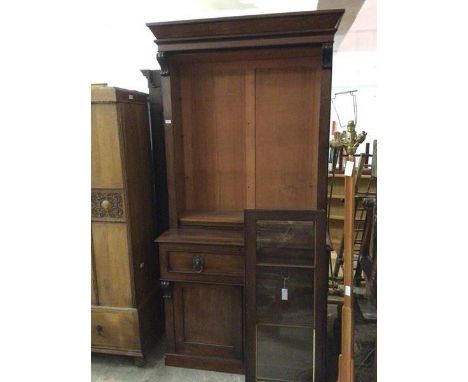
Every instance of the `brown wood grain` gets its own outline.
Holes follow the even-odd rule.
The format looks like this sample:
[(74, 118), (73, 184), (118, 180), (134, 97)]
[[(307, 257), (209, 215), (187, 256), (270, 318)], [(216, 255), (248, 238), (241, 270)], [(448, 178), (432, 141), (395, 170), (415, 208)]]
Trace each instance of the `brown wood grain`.
[(96, 269), (98, 291), (100, 304), (103, 305), (121, 307), (129, 307), (133, 306), (132, 297), (132, 291), (128, 250), (127, 229), (126, 224), (118, 223), (102, 223), (94, 222), (92, 225), (92, 231)]
[(242, 228), (243, 224), (243, 212), (239, 211), (203, 211), (186, 211), (180, 215), (180, 219), (179, 220), (181, 225), (204, 226), (217, 226), (221, 225), (232, 226)]
[(256, 162), (255, 158), (256, 142), (255, 135), (256, 133), (255, 106), (256, 108), (255, 99), (256, 94), (255, 89), (255, 68), (247, 68), (245, 76), (245, 93), (246, 97), (245, 108), (246, 108), (245, 113), (246, 118), (245, 123), (246, 128), (245, 135), (246, 140), (245, 145), (246, 182), (246, 199), (245, 208), (255, 208), (256, 204), (256, 182), (255, 178), (256, 170)]
[(118, 117), (117, 110), (113, 104), (93, 104), (91, 108), (92, 125), (91, 134), (91, 152), (92, 156), (91, 183), (93, 188), (122, 188), (123, 185), (120, 149)]
[[(162, 317), (160, 303), (157, 298), (159, 288), (154, 280), (158, 277), (158, 259), (155, 253), (153, 216), (153, 187), (149, 124), (146, 94), (123, 89), (100, 86), (92, 88), (92, 181), (94, 196), (100, 193), (114, 194), (112, 201), (118, 206), (118, 200), (123, 201), (117, 210), (123, 210), (122, 218), (101, 217), (100, 199), (95, 197), (93, 202), (92, 241), (91, 255), (92, 263), (92, 289), (93, 319), (99, 320), (106, 333), (104, 341), (101, 333), (95, 333), (99, 338), (93, 337), (92, 351), (129, 355), (141, 358), (152, 344), (160, 331)], [(129, 309), (135, 307), (138, 311)]]
[[(113, 348), (131, 350), (140, 350), (140, 342), (138, 324), (138, 317), (136, 309), (118, 309), (94, 307), (91, 314), (91, 342), (93, 347), (98, 348)], [(102, 329), (98, 330), (99, 325)]]
[[(244, 208), (307, 209), (324, 208), (327, 187), (326, 158), (328, 139), (329, 105), (331, 76), (323, 73), (323, 66), (331, 66), (322, 59), (322, 43), (326, 42), (328, 52), (343, 11), (329, 11), (159, 23), (149, 25), (168, 64), (162, 81), (166, 126), (166, 151), (171, 229), (158, 237), (160, 264), (167, 292), (165, 300), (168, 341), (166, 364), (223, 371), (243, 372), (242, 340), (246, 329), (247, 340), (256, 334), (248, 326), (255, 324), (255, 316), (243, 317), (245, 307), (242, 295), (244, 276), (239, 270), (244, 261), (243, 212)], [(314, 270), (314, 300), (317, 305), (314, 320), (317, 324), (316, 381), (324, 379), (324, 324), (326, 320), (326, 252), (319, 250), (314, 252), (314, 262), (304, 262), (300, 268)], [(319, 223), (316, 245), (320, 249), (325, 246), (324, 224)], [(203, 257), (205, 269), (194, 273), (193, 262), (194, 256)], [(247, 369), (246, 382), (254, 382), (255, 372), (251, 362)], [(245, 258), (247, 271), (256, 268), (251, 255)], [(247, 275), (246, 288), (255, 289), (255, 277)], [(255, 357), (254, 349), (249, 341), (246, 359), (250, 361)], [(255, 304), (255, 299), (249, 298), (246, 314)], [(281, 216), (297, 218), (296, 212), (290, 211)], [(254, 235), (253, 229), (247, 228), (246, 237)], [(276, 260), (275, 254), (266, 260)]]
[(94, 254), (94, 247), (92, 241), (92, 237), (91, 240), (91, 304), (94, 305), (99, 305), (98, 288), (97, 284), (96, 269)]
[(181, 229), (170, 229), (156, 239), (158, 243), (192, 244), (214, 245), (229, 246), (242, 247), (244, 242), (243, 233), (242, 231), (234, 230), (210, 229), (198, 228), (185, 228)]
[(174, 287), (174, 298), (176, 341), (177, 348), (181, 353), (224, 358), (234, 358), (241, 359), (242, 355), (242, 288), (237, 286), (227, 286), (190, 283), (176, 283)]
[(240, 210), (245, 204), (245, 149), (244, 126), (245, 114), (244, 75), (242, 70), (226, 68), (215, 70), (206, 66), (201, 70), (182, 68), (181, 83), (182, 103), (182, 125), (184, 141), (186, 196), (186, 207), (189, 211), (193, 209), (218, 210)]
[(154, 255), (155, 247), (153, 242), (155, 233), (153, 223), (152, 184), (150, 134), (147, 108), (146, 104), (136, 104), (120, 103), (118, 108), (121, 124), (123, 143), (125, 149), (123, 155), (127, 202), (129, 217), (128, 222), (129, 244), (131, 251), (130, 262), (132, 278), (134, 283), (134, 298), (137, 305), (149, 294), (154, 291), (154, 280), (157, 275), (158, 266), (157, 259)]
[[(234, 255), (223, 255), (207, 253), (198, 253), (179, 251), (170, 251), (168, 254), (168, 267), (167, 272), (175, 272), (207, 275), (211, 274), (220, 275), (243, 275), (244, 269), (244, 260), (242, 256)], [(196, 256), (200, 257), (204, 261), (203, 270), (199, 272), (193, 269), (193, 258)]]
[[(266, 269), (261, 264), (259, 248), (263, 245), (259, 243), (259, 227), (264, 221), (287, 222), (297, 222), (300, 226), (306, 222), (315, 222), (310, 227), (316, 227), (313, 234), (315, 247), (307, 253), (314, 258), (311, 262), (315, 264), (314, 269), (299, 268), (303, 272), (302, 281), (309, 279), (312, 284), (307, 287), (314, 293), (309, 302), (308, 310), (313, 311), (313, 322), (307, 321), (315, 330), (315, 343), (310, 343), (310, 351), (313, 348), (315, 377), (315, 381), (324, 381), (325, 375), (326, 318), (327, 306), (327, 257), (325, 249), (325, 210), (245, 210), (246, 287), (245, 285), (246, 311), (246, 381), (252, 382), (257, 380), (258, 353), (257, 332), (261, 318), (265, 316), (259, 315), (260, 304), (266, 300), (275, 301), (274, 296), (260, 295), (258, 285), (260, 278), (258, 271)], [(270, 313), (267, 317), (274, 319), (275, 315)], [(299, 313), (304, 314), (305, 309), (301, 309)], [(308, 278), (303, 276), (309, 272)], [(280, 266), (276, 271), (283, 270)], [(277, 233), (273, 230), (273, 237)], [(296, 283), (296, 287), (302, 284)], [(290, 312), (291, 315), (297, 312)], [(285, 315), (290, 320), (292, 318)]]
[(316, 208), (317, 176), (315, 156), (318, 142), (314, 139), (318, 126), (316, 122), (318, 115), (315, 99), (316, 75), (312, 69), (292, 68), (284, 70), (269, 69), (265, 70), (257, 70), (256, 75), (256, 208)]

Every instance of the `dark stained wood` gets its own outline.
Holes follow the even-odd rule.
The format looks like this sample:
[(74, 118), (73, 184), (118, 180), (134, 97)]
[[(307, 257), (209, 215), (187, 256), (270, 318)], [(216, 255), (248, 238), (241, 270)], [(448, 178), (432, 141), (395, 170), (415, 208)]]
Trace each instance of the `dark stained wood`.
[(151, 159), (150, 135), (147, 104), (136, 104), (118, 103), (118, 108), (121, 124), (124, 171), (125, 180), (127, 187), (126, 191), (129, 219), (127, 223), (132, 253), (131, 259), (135, 290), (135, 298), (137, 306), (150, 293), (154, 292), (154, 280), (157, 276), (159, 266), (156, 259), (153, 255), (155, 247), (153, 240), (156, 231), (153, 225), (153, 201), (152, 197), (153, 187), (153, 176), (151, 168), (152, 158)]
[(330, 115), (332, 68), (322, 70), (320, 81), (320, 114), (318, 134), (318, 154), (317, 169), (318, 167), (317, 177), (318, 181), (317, 186), (317, 199), (316, 204), (318, 209), (322, 209), (326, 210), (327, 206), (328, 173), (328, 154), (330, 127)]
[(243, 228), (243, 213), (240, 211), (186, 211), (182, 213), (181, 212), (179, 220), (181, 226), (227, 226), (234, 227)]
[[(241, 247), (223, 246), (183, 244), (178, 243), (176, 244), (160, 244), (160, 251), (161, 278), (173, 281), (189, 281), (206, 282), (218, 284), (225, 284), (244, 285), (244, 257)], [(194, 265), (196, 259), (203, 265), (198, 269)]]
[(180, 354), (166, 353), (165, 364), (169, 366), (190, 368), (215, 371), (229, 373), (244, 374), (244, 369), (243, 362), (239, 360), (213, 357), (209, 357)]
[[(283, 211), (282, 218), (297, 218), (298, 210), (326, 209), (328, 132), (331, 79), (331, 50), (334, 36), (344, 10), (324, 11), (155, 23), (147, 24), (157, 39), (158, 57), (163, 73), (161, 85), (164, 109), (170, 229), (157, 238), (164, 295), (168, 344), (166, 358), (167, 365), (243, 373), (245, 360), (254, 357), (252, 343), (247, 343), (243, 353), (243, 339), (253, 337), (254, 318), (245, 315), (256, 303), (251, 297), (245, 306), (241, 297), (245, 282), (249, 289), (255, 288), (255, 279), (244, 271), (255, 266), (250, 256), (244, 257), (244, 224), (244, 210), (258, 208), (290, 209), (295, 211)], [(313, 289), (315, 304), (316, 340), (320, 344), (316, 354), (316, 382), (324, 375), (323, 349), (327, 283), (326, 273), (325, 230), (321, 222), (316, 242), (318, 250), (310, 262), (309, 244), (298, 231), (296, 245), (283, 249), (295, 254), (290, 261), (301, 262), (298, 280), (304, 284), (304, 274), (313, 275)], [(277, 251), (268, 249), (261, 258), (271, 267), (290, 266), (279, 262)], [(254, 381), (251, 363), (247, 370), (247, 382)], [(247, 227), (246, 236), (256, 234)]]
[(333, 40), (333, 36), (337, 29), (344, 10), (328, 10), (326, 11), (301, 12), (250, 16), (230, 17), (210, 19), (152, 23), (147, 24), (157, 39), (159, 51), (170, 51), (249, 47), (257, 47), (263, 45), (284, 45), (327, 42)]
[(152, 165), (154, 186), (153, 208), (155, 216), (156, 226), (156, 233), (159, 234), (165, 231), (169, 228), (168, 194), (167, 187), (167, 179), (166, 156), (164, 132), (164, 121), (162, 100), (161, 87), (161, 79), (159, 70), (141, 70), (142, 74), (147, 78), (149, 91), (149, 101), (151, 128), (152, 153), (153, 167)]
[(241, 360), (243, 351), (242, 346), (242, 318), (243, 288), (236, 286), (203, 284), (199, 283), (175, 283), (174, 290), (175, 336), (176, 348), (180, 353), (220, 358), (235, 359)]
[(176, 162), (175, 143), (172, 119), (171, 80), (169, 76), (161, 77), (161, 88), (163, 105), (164, 131), (166, 158), (168, 195), (169, 217), (169, 223), (170, 227), (177, 227), (177, 213), (178, 209), (177, 207), (176, 184), (176, 172), (175, 174)]
[(167, 342), (166, 345), (167, 352), (175, 352), (175, 318), (174, 314), (173, 283), (165, 280), (161, 280), (161, 287), (163, 291), (164, 306), (165, 316), (165, 330)]

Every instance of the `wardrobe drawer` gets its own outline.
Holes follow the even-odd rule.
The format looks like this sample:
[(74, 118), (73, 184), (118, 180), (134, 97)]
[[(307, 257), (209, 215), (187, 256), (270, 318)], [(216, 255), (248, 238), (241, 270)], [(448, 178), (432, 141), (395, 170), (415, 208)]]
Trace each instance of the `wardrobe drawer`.
[(225, 248), (206, 250), (202, 248), (174, 248), (162, 247), (160, 252), (161, 278), (169, 280), (185, 280), (228, 283), (243, 283), (244, 275), (244, 257), (239, 249), (225, 249)]
[(140, 347), (140, 343), (138, 325), (138, 314), (136, 309), (118, 309), (102, 307), (93, 307), (91, 313), (91, 336), (92, 348), (121, 349), (125, 349), (130, 351), (133, 349), (138, 350)]

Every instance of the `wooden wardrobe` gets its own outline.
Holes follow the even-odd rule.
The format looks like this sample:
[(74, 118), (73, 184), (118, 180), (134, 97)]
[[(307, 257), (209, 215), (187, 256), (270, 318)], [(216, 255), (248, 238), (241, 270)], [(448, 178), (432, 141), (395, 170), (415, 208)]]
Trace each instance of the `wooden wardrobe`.
[(148, 119), (147, 94), (99, 85), (91, 88), (92, 179), (91, 204), (92, 249), (91, 338), (93, 352), (133, 356), (137, 365), (143, 365), (146, 351), (156, 339), (162, 325), (160, 295), (158, 262), (155, 255), (154, 236), (157, 232), (153, 224), (154, 216), (150, 134)]
[[(321, 11), (154, 23), (147, 24), (155, 36), (158, 47), (157, 57), (161, 67), (161, 85), (164, 117), (170, 229), (158, 237), (161, 279), (165, 308), (167, 344), (166, 365), (244, 373), (245, 337), (245, 292), (244, 209), (326, 209), (327, 173), (333, 39), (344, 10)], [(326, 300), (316, 307), (326, 312)], [(319, 287), (327, 289), (325, 277)]]

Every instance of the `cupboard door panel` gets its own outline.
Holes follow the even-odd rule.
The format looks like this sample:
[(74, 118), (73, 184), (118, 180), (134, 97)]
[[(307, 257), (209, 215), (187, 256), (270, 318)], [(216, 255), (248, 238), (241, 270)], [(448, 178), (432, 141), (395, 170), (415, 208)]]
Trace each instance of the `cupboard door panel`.
[(116, 223), (100, 223), (94, 222), (92, 226), (93, 251), (95, 260), (96, 282), (100, 305), (122, 307), (128, 307), (132, 306), (132, 298), (127, 236), (127, 228), (126, 224)]
[(256, 69), (256, 76), (255, 98), (256, 112), (255, 122), (256, 126), (256, 208), (265, 208), (272, 209), (277, 208), (288, 209), (316, 208), (318, 127), (319, 106), (316, 72), (311, 68), (299, 68), (265, 69)]
[(91, 111), (92, 111), (91, 148), (92, 158), (91, 183), (93, 188), (123, 188), (121, 157), (119, 142), (119, 127), (117, 111), (115, 104), (92, 104)]
[(176, 342), (176, 352), (196, 355), (220, 357), (242, 359), (242, 288), (238, 286), (233, 286), (187, 283), (174, 283), (174, 302)]

